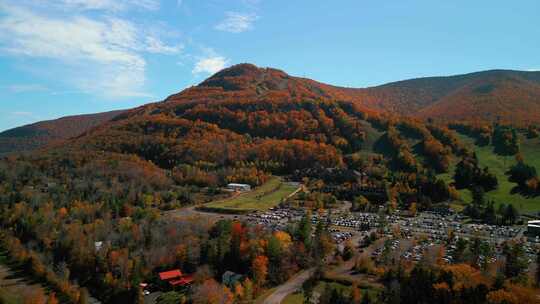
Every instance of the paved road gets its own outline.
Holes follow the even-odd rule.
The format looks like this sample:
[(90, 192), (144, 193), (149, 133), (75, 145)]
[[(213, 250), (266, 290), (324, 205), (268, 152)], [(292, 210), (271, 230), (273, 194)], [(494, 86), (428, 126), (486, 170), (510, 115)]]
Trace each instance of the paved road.
[(304, 282), (310, 278), (314, 271), (314, 267), (303, 271), (286, 282), (278, 287), (276, 290), (263, 301), (263, 304), (277, 304), (281, 303), (284, 298), (290, 294), (293, 293), (301, 288)]

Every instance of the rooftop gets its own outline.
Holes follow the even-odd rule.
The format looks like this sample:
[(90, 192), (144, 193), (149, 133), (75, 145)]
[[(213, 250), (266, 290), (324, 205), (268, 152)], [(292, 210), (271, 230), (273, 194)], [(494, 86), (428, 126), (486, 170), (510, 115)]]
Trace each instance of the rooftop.
[(181, 278), (183, 276), (182, 272), (178, 269), (174, 269), (176, 270), (164, 271), (166, 272), (160, 272), (159, 275), (160, 279), (165, 281), (173, 279)]

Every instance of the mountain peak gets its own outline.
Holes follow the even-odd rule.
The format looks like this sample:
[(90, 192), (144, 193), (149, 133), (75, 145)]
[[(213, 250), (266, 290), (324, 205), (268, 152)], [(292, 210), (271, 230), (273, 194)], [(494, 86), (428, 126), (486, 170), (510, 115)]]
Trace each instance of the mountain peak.
[(222, 70), (213, 75), (211, 78), (220, 77), (230, 77), (241, 76), (252, 75), (260, 73), (263, 69), (253, 64), (247, 63), (240, 63), (242, 64), (237, 64)]
[(238, 64), (222, 70), (212, 76), (201, 83), (198, 87), (220, 87), (227, 91), (246, 89), (250, 87), (256, 86), (262, 83), (272, 83), (276, 85), (284, 80), (289, 78), (289, 75), (280, 70), (269, 68), (261, 68), (249, 63), (244, 63), (242, 64)]

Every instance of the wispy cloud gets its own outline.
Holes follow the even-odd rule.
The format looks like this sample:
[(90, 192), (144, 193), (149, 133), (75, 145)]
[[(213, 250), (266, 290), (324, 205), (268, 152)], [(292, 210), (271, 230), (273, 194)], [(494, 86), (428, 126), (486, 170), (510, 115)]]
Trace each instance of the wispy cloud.
[(155, 10), (159, 9), (160, 5), (158, 0), (61, 0), (54, 4), (58, 7), (62, 7), (68, 9), (93, 10), (97, 10), (118, 11), (127, 9), (132, 8), (137, 8), (151, 10)]
[(150, 36), (146, 37), (146, 51), (151, 53), (168, 54), (174, 54), (178, 53), (182, 51), (183, 47), (182, 45), (177, 45), (171, 46), (164, 44), (161, 40), (156, 38), (156, 37), (155, 37)]
[(4, 86), (5, 89), (13, 93), (17, 93), (36, 92), (42, 92), (50, 90), (46, 87), (42, 85), (38, 84), (13, 84), (11, 85)]
[[(182, 47), (177, 45), (168, 45), (162, 41), (157, 36), (148, 34), (142, 29), (126, 20), (114, 17), (92, 18), (80, 15), (59, 18), (37, 13), (29, 8), (0, 4), (0, 11), (5, 15), (0, 21), (0, 50), (11, 55), (53, 59), (70, 67), (76, 77), (69, 77), (79, 89), (91, 93), (95, 93), (113, 97), (148, 96), (143, 90), (145, 79), (146, 60), (142, 54), (147, 53), (173, 54), (181, 51)], [(107, 4), (108, 0), (64, 0), (64, 2), (81, 3), (97, 6)], [(130, 1), (148, 7), (152, 1), (144, 0)]]
[(195, 65), (193, 70), (193, 74), (213, 74), (225, 68), (229, 64), (229, 60), (222, 56), (216, 55), (210, 55), (210, 56), (199, 58)]
[(236, 12), (227, 12), (226, 17), (222, 22), (215, 26), (215, 29), (222, 31), (233, 33), (239, 33), (247, 31), (253, 29), (253, 24), (259, 17), (254, 14), (247, 14)]

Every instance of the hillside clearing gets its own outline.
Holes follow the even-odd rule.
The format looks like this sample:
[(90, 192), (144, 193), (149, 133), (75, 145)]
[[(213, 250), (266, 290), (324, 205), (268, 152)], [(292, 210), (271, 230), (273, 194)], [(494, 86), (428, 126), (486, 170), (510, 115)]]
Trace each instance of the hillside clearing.
[(284, 199), (298, 189), (298, 185), (293, 183), (284, 182), (278, 177), (272, 177), (270, 180), (261, 186), (256, 188), (252, 191), (240, 194), (235, 197), (209, 203), (200, 209), (211, 211), (227, 213), (246, 213), (254, 211), (262, 211), (276, 206)]
[[(516, 163), (514, 156), (501, 156), (493, 152), (493, 146), (479, 146), (474, 144), (474, 140), (467, 136), (459, 135), (460, 140), (475, 151), (481, 167), (489, 167), (490, 171), (496, 174), (499, 184), (497, 189), (486, 193), (486, 199), (494, 201), (498, 205), (502, 203), (506, 204), (511, 203), (522, 213), (540, 212), (540, 197), (529, 198), (518, 194), (512, 194), (511, 191), (517, 184), (510, 182), (506, 173), (510, 167)], [(528, 139), (523, 136), (520, 136), (521, 143), (520, 148), (526, 163), (540, 169), (540, 141), (538, 138), (534, 139)], [(439, 175), (439, 177), (443, 179), (448, 183), (453, 181), (453, 176), (456, 164), (460, 161), (457, 157), (453, 162), (448, 173)], [(463, 203), (468, 203), (472, 200), (472, 196), (469, 190), (465, 189), (459, 191)]]

